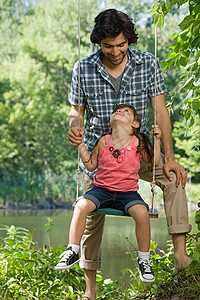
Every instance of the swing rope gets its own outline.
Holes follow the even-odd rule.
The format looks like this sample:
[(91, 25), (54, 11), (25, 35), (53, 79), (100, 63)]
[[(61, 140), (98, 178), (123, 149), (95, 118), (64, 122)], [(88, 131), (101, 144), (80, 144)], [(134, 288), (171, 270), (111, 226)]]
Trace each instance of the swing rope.
[[(80, 133), (80, 0), (78, 0), (78, 130)], [(80, 164), (80, 153), (78, 150), (78, 159), (77, 174), (76, 176), (77, 180), (77, 184), (76, 199), (78, 199), (79, 195), (80, 177), (81, 177)]]
[[(155, 46), (154, 44), (155, 50), (154, 49), (155, 53), (154, 52), (155, 59), (155, 72), (154, 77), (155, 75), (154, 82), (154, 92), (155, 96), (154, 101), (154, 112), (153, 117), (154, 121), (154, 125), (156, 125), (157, 121), (156, 120), (156, 112), (157, 114), (156, 107), (156, 99), (157, 81), (156, 74), (157, 76), (157, 26), (155, 26), (154, 28), (154, 32)], [(153, 214), (154, 208), (154, 200), (156, 192), (155, 191), (155, 172), (156, 174), (155, 167), (156, 169), (155, 165), (156, 151), (155, 152), (156, 146), (156, 139), (154, 136), (153, 140), (154, 150), (153, 167), (152, 174), (151, 191), (152, 193), (151, 210)], [(157, 3), (156, 4), (157, 6)]]
[[(80, 0), (78, 0), (78, 129), (80, 133)], [(152, 182), (150, 183), (151, 187), (152, 197), (150, 212), (150, 216), (154, 218), (158, 218), (158, 213), (156, 209), (154, 211), (154, 201), (156, 192), (155, 191), (155, 151), (156, 139), (155, 136), (153, 140), (154, 150), (153, 166), (152, 175)], [(157, 81), (156, 77), (157, 71), (157, 29), (156, 25), (154, 28), (155, 44), (155, 72), (154, 77), (155, 75), (154, 84), (154, 91), (155, 95), (154, 100), (154, 112), (153, 117), (154, 121), (154, 125), (156, 125), (156, 95)], [(77, 178), (77, 184), (76, 199), (78, 199), (79, 195), (79, 190), (81, 173), (80, 168), (80, 154), (78, 150), (78, 155)], [(124, 212), (117, 213), (119, 212), (114, 213), (115, 209), (109, 208), (107, 209), (103, 209), (99, 210), (101, 214), (121, 215), (128, 216), (130, 215)], [(156, 1), (156, 6), (157, 4), (157, 0)]]

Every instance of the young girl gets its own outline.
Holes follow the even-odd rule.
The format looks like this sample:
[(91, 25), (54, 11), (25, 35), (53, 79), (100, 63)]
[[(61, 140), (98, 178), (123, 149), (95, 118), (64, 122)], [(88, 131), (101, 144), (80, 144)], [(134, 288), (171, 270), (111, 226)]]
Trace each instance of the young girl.
[[(151, 169), (153, 162), (153, 148), (147, 135), (140, 133), (141, 121), (135, 110), (132, 106), (125, 104), (119, 104), (114, 110), (110, 118), (111, 130), (111, 134), (105, 135), (99, 138), (91, 155), (88, 152), (83, 141), (78, 147), (83, 164), (89, 171), (93, 171), (98, 168), (94, 180), (94, 187), (79, 198), (75, 206), (70, 228), (69, 239), (69, 243), (66, 251), (62, 253), (60, 262), (57, 264), (56, 269), (69, 269), (79, 261), (79, 246), (85, 227), (87, 215), (96, 209), (110, 207), (128, 212), (135, 221), (136, 225), (136, 234), (138, 245), (138, 264), (141, 280), (148, 282), (152, 282), (155, 280), (153, 271), (149, 261), (150, 255), (149, 249), (150, 245), (150, 224), (148, 211), (149, 207), (137, 192), (138, 188), (138, 172), (140, 168), (140, 159), (143, 159)], [(155, 164), (158, 165), (160, 160), (160, 142), (161, 132), (157, 125), (152, 127), (152, 134), (156, 140), (156, 150)]]

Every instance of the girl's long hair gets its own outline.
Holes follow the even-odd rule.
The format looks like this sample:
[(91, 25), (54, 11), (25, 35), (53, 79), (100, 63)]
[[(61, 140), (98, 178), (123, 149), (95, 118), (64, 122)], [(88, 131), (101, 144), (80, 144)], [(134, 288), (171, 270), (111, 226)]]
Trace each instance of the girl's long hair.
[(128, 104), (119, 104), (114, 108), (113, 113), (114, 113), (119, 109), (127, 107), (131, 109), (133, 112), (134, 117), (134, 121), (138, 122), (139, 126), (138, 128), (134, 128), (133, 131), (133, 135), (134, 135), (138, 138), (139, 142), (139, 145), (137, 146), (139, 154), (141, 151), (145, 151), (146, 152), (148, 164), (149, 164), (152, 169), (154, 156), (154, 151), (153, 146), (150, 140), (148, 135), (144, 133), (140, 132), (141, 126), (141, 119), (139, 115), (137, 113), (136, 109), (132, 106)]

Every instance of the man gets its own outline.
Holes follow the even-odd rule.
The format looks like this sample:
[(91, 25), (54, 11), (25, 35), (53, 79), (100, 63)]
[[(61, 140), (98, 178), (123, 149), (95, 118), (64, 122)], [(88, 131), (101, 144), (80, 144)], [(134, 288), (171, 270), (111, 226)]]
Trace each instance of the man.
[[(95, 19), (95, 25), (90, 38), (92, 43), (100, 45), (100, 49), (95, 53), (80, 60), (80, 121), (81, 131), (78, 130), (78, 96), (79, 92), (78, 63), (75, 64), (73, 72), (71, 91), (69, 100), (72, 105), (69, 117), (70, 130), (68, 138), (71, 145), (78, 145), (83, 137), (87, 148), (90, 153), (96, 141), (100, 135), (109, 133), (109, 118), (114, 107), (120, 103), (126, 103), (134, 106), (142, 120), (142, 132), (146, 131), (146, 106), (149, 98), (154, 112), (155, 106), (154, 91), (155, 59), (152, 54), (129, 48), (129, 45), (137, 42), (137, 35), (131, 19), (124, 13), (113, 9), (109, 9), (100, 13)], [(156, 169), (156, 183), (163, 191), (168, 230), (172, 236), (176, 263), (176, 269), (187, 268), (191, 261), (186, 255), (185, 240), (186, 233), (190, 231), (191, 227), (188, 223), (188, 217), (187, 202), (184, 190), (187, 176), (183, 166), (174, 161), (174, 157), (172, 145), (172, 137), (169, 113), (165, 105), (164, 94), (166, 90), (160, 66), (157, 64), (156, 116), (158, 125), (163, 133), (161, 139), (164, 155)], [(105, 216), (92, 213), (88, 218), (86, 228), (82, 242), (82, 249), (80, 265), (85, 270), (86, 288), (84, 299), (96, 299), (96, 270), (101, 267), (101, 252), (100, 248)], [(84, 166), (80, 163), (83, 170), (84, 186), (84, 193), (93, 186), (93, 174), (87, 171)], [(152, 174), (145, 163), (141, 163), (140, 178), (152, 182)], [(83, 127), (85, 112), (86, 116), (85, 130)]]

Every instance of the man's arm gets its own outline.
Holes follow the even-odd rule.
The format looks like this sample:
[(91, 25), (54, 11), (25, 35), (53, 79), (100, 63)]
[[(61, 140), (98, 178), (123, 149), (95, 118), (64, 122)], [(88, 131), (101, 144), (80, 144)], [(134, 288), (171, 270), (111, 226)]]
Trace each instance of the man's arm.
[(80, 131), (79, 128), (79, 107), (77, 106), (72, 106), (72, 107), (69, 114), (69, 124), (71, 129), (68, 134), (68, 139), (70, 144), (76, 146), (77, 146), (83, 141), (85, 130), (83, 126), (84, 126), (84, 119), (85, 107), (83, 106), (80, 107)]
[[(158, 125), (161, 130), (162, 135), (161, 136), (161, 141), (164, 153), (165, 164), (164, 165), (164, 170), (168, 179), (171, 181), (172, 179), (170, 172), (170, 171), (174, 171), (176, 173), (177, 179), (176, 186), (178, 186), (180, 182), (181, 176), (182, 178), (182, 185), (183, 189), (186, 185), (186, 183), (187, 175), (183, 166), (174, 161), (174, 157), (172, 139), (172, 133), (170, 117), (169, 113), (166, 107), (165, 102), (164, 94), (163, 94), (156, 96), (156, 120)], [(155, 99), (151, 97), (151, 103), (153, 111), (154, 113), (155, 105)]]

